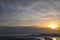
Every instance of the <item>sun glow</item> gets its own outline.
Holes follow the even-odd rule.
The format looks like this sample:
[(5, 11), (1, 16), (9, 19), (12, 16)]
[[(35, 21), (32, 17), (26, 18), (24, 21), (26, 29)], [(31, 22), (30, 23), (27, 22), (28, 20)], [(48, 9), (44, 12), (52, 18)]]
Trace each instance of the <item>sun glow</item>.
[(52, 23), (52, 24), (49, 25), (50, 28), (55, 29), (58, 27), (57, 24)]

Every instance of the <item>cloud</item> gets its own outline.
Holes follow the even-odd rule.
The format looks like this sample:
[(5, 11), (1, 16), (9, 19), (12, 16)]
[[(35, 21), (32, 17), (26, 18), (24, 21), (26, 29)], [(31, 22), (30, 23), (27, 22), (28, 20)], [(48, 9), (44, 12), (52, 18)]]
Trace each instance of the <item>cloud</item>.
[(1, 5), (0, 9), (1, 7), (0, 12), (0, 21), (1, 23), (0, 24), (5, 25), (5, 23), (9, 25), (12, 24), (12, 25), (21, 24), (28, 24), (26, 23), (30, 24), (39, 23), (41, 24), (45, 22), (46, 21), (55, 20), (59, 21), (60, 20), (59, 16), (60, 18), (60, 12), (59, 14), (60, 10), (59, 12), (60, 8), (59, 10), (60, 6), (60, 1), (52, 0), (1, 0)]

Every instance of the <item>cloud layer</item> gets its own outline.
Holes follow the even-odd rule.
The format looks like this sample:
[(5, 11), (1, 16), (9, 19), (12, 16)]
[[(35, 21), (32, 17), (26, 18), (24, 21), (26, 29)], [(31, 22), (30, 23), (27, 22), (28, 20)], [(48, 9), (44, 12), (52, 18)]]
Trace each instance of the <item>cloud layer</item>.
[(0, 6), (1, 4), (0, 11), (0, 25), (3, 26), (9, 26), (7, 25), (14, 26), (19, 26), (17, 25), (21, 26), (24, 25), (28, 25), (31, 26), (29, 25), (39, 24), (37, 23), (42, 24), (43, 24), (53, 20), (59, 22), (60, 18), (60, 1), (59, 0), (55, 1), (57, 0), (0, 0)]

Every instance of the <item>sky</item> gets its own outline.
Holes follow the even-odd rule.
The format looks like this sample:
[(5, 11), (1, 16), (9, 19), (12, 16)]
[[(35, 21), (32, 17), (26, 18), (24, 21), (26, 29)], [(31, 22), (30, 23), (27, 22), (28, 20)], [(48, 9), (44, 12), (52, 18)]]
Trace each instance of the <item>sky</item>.
[(44, 26), (50, 23), (50, 22), (54, 22), (60, 24), (59, 21), (60, 23), (59, 19), (60, 21), (60, 0), (0, 0), (0, 26)]

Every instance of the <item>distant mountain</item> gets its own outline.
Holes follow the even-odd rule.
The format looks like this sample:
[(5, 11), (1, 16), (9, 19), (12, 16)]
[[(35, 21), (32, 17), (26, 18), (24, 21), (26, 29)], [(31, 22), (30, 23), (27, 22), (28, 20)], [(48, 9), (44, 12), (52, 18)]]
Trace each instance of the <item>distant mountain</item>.
[(60, 30), (54, 30), (47, 28), (40, 28), (28, 27), (0, 27), (0, 34), (38, 34), (49, 33), (47, 34), (52, 33), (56, 33), (60, 34)]

